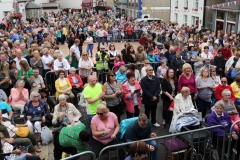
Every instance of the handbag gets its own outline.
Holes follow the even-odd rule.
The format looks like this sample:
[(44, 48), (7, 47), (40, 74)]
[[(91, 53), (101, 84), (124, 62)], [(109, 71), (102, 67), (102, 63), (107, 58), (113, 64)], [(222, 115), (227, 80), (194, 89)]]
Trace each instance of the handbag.
[[(121, 111), (120, 109), (121, 112), (121, 116), (123, 114), (126, 107), (126, 104), (124, 100), (118, 96), (117, 96), (119, 100), (119, 102), (121, 109), (120, 107)], [(115, 95), (115, 91), (114, 90), (109, 83), (108, 84), (114, 93)]]

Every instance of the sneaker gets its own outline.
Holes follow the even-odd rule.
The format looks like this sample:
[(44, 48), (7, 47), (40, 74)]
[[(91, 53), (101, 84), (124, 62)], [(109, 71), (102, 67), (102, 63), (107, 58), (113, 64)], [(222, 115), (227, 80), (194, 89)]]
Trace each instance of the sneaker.
[(155, 127), (159, 127), (161, 126), (157, 123), (153, 124)]

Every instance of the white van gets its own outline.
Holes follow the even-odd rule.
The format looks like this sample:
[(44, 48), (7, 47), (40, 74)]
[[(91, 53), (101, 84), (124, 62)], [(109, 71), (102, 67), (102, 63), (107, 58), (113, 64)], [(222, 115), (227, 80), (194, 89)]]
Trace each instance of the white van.
[(139, 18), (133, 21), (135, 22), (139, 22), (144, 21), (152, 22), (155, 21), (153, 22), (158, 21), (159, 22), (163, 20), (160, 18)]

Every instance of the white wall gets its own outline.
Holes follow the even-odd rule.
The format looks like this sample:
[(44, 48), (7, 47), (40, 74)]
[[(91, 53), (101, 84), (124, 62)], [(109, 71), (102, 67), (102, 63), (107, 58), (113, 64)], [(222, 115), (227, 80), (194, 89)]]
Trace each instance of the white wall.
[(4, 18), (6, 19), (5, 14), (3, 13), (8, 12), (13, 10), (12, 6), (13, 2), (13, 0), (1, 0), (0, 5), (0, 19), (1, 21), (3, 17)]
[[(202, 23), (203, 19), (204, 1), (205, 0), (171, 0), (171, 12), (170, 21), (174, 22), (178, 22), (178, 26), (181, 26), (186, 23), (189, 26), (195, 25), (196, 19), (198, 19), (199, 23), (199, 30), (203, 24)], [(198, 11), (193, 11), (193, 9), (196, 9), (196, 1), (198, 1)], [(187, 3), (185, 2), (188, 2), (188, 10), (184, 10), (184, 6), (185, 7)], [(174, 7), (178, 6), (178, 8), (177, 9)], [(195, 23), (194, 21), (195, 18)], [(202, 6), (202, 10), (201, 8)]]
[(55, 2), (58, 3), (60, 6), (60, 8), (72, 8), (81, 9), (82, 7), (81, 8), (82, 0), (60, 0)]

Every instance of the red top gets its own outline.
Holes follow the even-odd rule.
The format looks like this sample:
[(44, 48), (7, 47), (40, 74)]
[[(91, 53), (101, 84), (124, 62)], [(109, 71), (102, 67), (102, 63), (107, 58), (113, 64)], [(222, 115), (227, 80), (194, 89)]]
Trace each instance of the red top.
[(181, 89), (184, 87), (188, 87), (190, 90), (191, 95), (192, 93), (196, 94), (198, 92), (197, 89), (195, 78), (194, 74), (191, 74), (190, 78), (188, 80), (182, 73), (179, 77), (178, 86), (178, 92), (181, 93)]
[(231, 101), (232, 99), (235, 103), (236, 99), (235, 96), (231, 87), (232, 86), (226, 85), (228, 86), (223, 86), (219, 84), (216, 88), (215, 90), (215, 94), (217, 101), (222, 99), (223, 98), (222, 95), (222, 91), (225, 89), (227, 89), (231, 91)]
[(133, 29), (133, 27), (129, 26), (125, 28), (127, 29), (126, 30), (128, 35), (132, 35)]
[(223, 47), (220, 49), (222, 50), (222, 54), (224, 58), (224, 59), (228, 60), (232, 55), (231, 50), (230, 48), (226, 49)]
[(148, 39), (146, 37), (142, 36), (141, 37), (139, 40), (140, 45), (144, 46), (146, 43), (147, 41), (148, 43)]
[[(73, 81), (72, 76), (69, 74), (67, 77), (72, 87), (75, 87), (76, 86), (74, 82)], [(78, 83), (80, 87), (83, 87), (83, 83), (79, 75), (77, 74), (75, 74), (75, 76), (78, 80)]]

